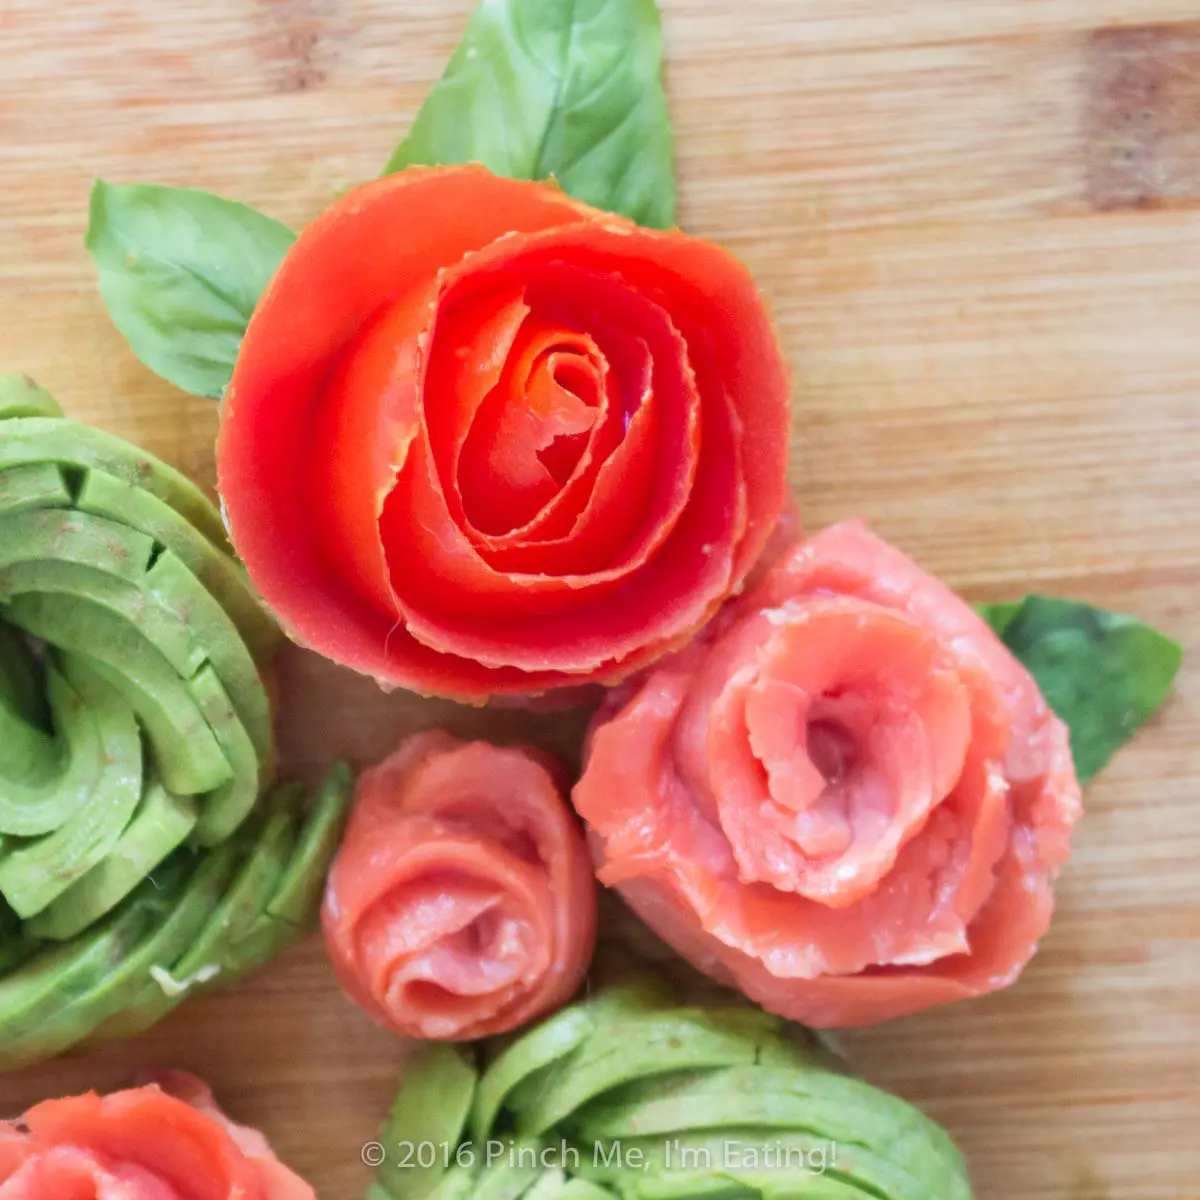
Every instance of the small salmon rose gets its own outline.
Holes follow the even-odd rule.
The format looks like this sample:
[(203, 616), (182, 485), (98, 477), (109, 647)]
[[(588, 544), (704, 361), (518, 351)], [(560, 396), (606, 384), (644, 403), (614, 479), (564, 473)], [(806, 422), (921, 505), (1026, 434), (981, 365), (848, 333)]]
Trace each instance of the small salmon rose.
[(1055, 869), (1064, 861), (1082, 802), (1064, 724), (1050, 711), (1032, 678), (963, 600), (859, 524), (833, 526), (785, 555), (690, 648), (650, 671), (599, 715), (574, 802), (592, 829), (599, 872), (662, 937), (705, 972), (738, 987), (769, 1010), (815, 1027), (859, 1026), (1002, 988), (1015, 980), (1049, 925)]
[(360, 776), (350, 823), (327, 883), (322, 919), (327, 949), (336, 972), (348, 994), (373, 1018), (404, 1036), (445, 1040), (466, 1040), (506, 1032), (564, 1004), (581, 984), (593, 952), (596, 924), (595, 882), (582, 832), (566, 800), (564, 771), (534, 749), (462, 742), (438, 730), (410, 736), (387, 760)]
[(618, 680), (688, 639), (741, 584), (760, 553), (784, 500), (788, 418), (787, 373), (760, 295), (746, 269), (726, 251), (681, 233), (646, 229), (568, 198), (550, 185), (499, 178), (477, 166), (409, 169), (352, 190), (300, 235), (253, 314), (225, 400), (219, 447), (220, 486), (232, 539), (265, 599), (295, 639), (384, 683), (468, 700)]

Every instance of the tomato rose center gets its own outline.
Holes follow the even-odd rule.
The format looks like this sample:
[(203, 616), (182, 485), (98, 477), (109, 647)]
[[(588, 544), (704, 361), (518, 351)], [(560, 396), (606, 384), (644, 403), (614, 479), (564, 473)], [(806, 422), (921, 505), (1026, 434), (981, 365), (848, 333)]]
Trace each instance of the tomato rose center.
[[(683, 340), (660, 305), (611, 276), (554, 262), (529, 262), (520, 269), (447, 283), (422, 352), (426, 360), (423, 412), (435, 473), (452, 517), (482, 561), (495, 570), (535, 575), (592, 575), (638, 561), (669, 536), (690, 493), (698, 446), (698, 414), (689, 407), (694, 390)], [(662, 396), (684, 396), (689, 403), (663, 405)], [(656, 517), (648, 534), (647, 514)]]
[(548, 504), (574, 474), (602, 411), (607, 366), (592, 340), (535, 328), (524, 322), (497, 385), (490, 390), (474, 414), (460, 452), (457, 478), (466, 518), (475, 529), (489, 535), (503, 535), (528, 524)]

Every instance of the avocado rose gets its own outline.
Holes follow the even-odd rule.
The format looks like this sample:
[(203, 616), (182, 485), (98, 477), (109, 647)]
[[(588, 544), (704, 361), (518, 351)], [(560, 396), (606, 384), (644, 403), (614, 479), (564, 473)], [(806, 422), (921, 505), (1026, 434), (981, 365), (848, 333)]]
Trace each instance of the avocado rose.
[(233, 541), (266, 601), (295, 640), (385, 683), (470, 701), (620, 679), (689, 637), (741, 583), (761, 551), (784, 499), (788, 417), (787, 372), (759, 293), (746, 269), (726, 251), (681, 233), (649, 230), (571, 199), (551, 185), (498, 178), (477, 165), (407, 170), (353, 189), (301, 233), (253, 312), (224, 401), (218, 452), (219, 484)]
[[(973, 1195), (964, 1159), (945, 1131), (909, 1104), (854, 1077), (804, 1030), (750, 1007), (681, 1005), (652, 980), (633, 985), (608, 985), (515, 1037), (486, 1044), (478, 1055), (438, 1043), (421, 1046), (406, 1064), (399, 1095), (379, 1137), (384, 1156), (370, 1200), (461, 1200), (497, 1196), (547, 1200), (696, 1200), (703, 1197), (853, 1200), (970, 1200)], [(406, 1163), (402, 1145), (414, 1141), (446, 1148), (430, 1162)]]
[(154, 1084), (101, 1096), (93, 1092), (39, 1103), (16, 1122), (0, 1123), (0, 1200), (273, 1200), (317, 1200), (314, 1190), (279, 1161), (260, 1132), (232, 1123), (218, 1108), (208, 1087), (190, 1075), (171, 1071)]
[(201, 492), (173, 469), (118, 438), (64, 418), (53, 399), (23, 376), (0, 377), (0, 1070), (52, 1055), (94, 1032), (143, 1029), (202, 985), (226, 981), (262, 961), (311, 922), (351, 788), (347, 770), (335, 770), (311, 807), (295, 786), (283, 786), (258, 803), (272, 779), (274, 748), (266, 672), (279, 637), (229, 550), (217, 512)]
[(1082, 807), (1066, 726), (1051, 712), (1033, 679), (967, 604), (859, 523), (831, 527), (790, 551), (691, 648), (647, 673), (599, 714), (573, 800), (590, 827), (600, 880), (614, 886), (655, 931), (700, 969), (738, 988), (770, 1010), (815, 1027), (863, 1025), (1002, 988), (1015, 981), (1051, 921), (1052, 882)]

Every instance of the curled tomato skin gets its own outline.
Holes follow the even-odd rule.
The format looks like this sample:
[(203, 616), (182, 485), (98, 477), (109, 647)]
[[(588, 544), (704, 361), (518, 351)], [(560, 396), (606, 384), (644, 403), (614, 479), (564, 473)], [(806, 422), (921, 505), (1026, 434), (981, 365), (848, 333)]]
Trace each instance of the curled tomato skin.
[(583, 835), (565, 799), (565, 776), (560, 766), (534, 749), (460, 741), (438, 730), (410, 736), (386, 761), (360, 775), (350, 824), (327, 882), (322, 921), (328, 955), (347, 994), (376, 1020), (403, 1036), (459, 1041), (506, 1032), (564, 1004), (582, 983), (594, 947), (596, 927), (595, 883)]
[(217, 464), (230, 535), (260, 592), (294, 639), (387, 684), (469, 701), (617, 681), (687, 640), (743, 582), (760, 554), (784, 502), (789, 419), (787, 373), (763, 302), (747, 270), (725, 250), (679, 233), (644, 229), (570, 199), (551, 185), (501, 179), (476, 166), (411, 169), (354, 189), (303, 231), (253, 313), (223, 406)]
[(205, 1083), (183, 1072), (168, 1072), (154, 1084), (101, 1096), (93, 1092), (44, 1102), (31, 1109), (16, 1123), (0, 1125), (0, 1200), (91, 1200), (99, 1196), (117, 1200), (317, 1200), (314, 1190), (279, 1161), (260, 1132), (232, 1123), (219, 1109)]
[(664, 939), (701, 969), (744, 992), (770, 1010), (814, 1027), (861, 1026), (1005, 987), (1016, 979), (1050, 924), (1053, 877), (1066, 856), (1082, 802), (1064, 724), (1051, 712), (1032, 678), (967, 604), (860, 523), (846, 523), (786, 549), (695, 643), (616, 692), (596, 717), (574, 803), (588, 824), (597, 870)]

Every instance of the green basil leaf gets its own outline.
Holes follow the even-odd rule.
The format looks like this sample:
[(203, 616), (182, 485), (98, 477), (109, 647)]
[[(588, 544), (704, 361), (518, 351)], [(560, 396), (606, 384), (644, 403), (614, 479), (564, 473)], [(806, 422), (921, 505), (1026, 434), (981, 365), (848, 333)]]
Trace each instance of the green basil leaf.
[(620, 213), (644, 225), (668, 229), (676, 223), (672, 136), (662, 78), (661, 21), (655, 0), (479, 0), (460, 45), (383, 173), (390, 174), (409, 166), (479, 162), (497, 174), (520, 179), (555, 179), (568, 194), (602, 209)]
[(1017, 603), (981, 605), (977, 609), (1035, 678), (1052, 709), (1068, 724), (1077, 772), (1082, 782), (1089, 781), (1164, 703), (1183, 658), (1179, 644), (1132, 617), (1072, 601), (1033, 595)]
[(84, 241), (98, 270), (100, 289), (113, 322), (136, 354), (152, 371), (188, 392), (218, 399), (228, 382), (248, 320), (260, 296), (296, 236), (284, 225), (249, 207), (203, 191), (147, 184), (115, 185), (97, 179), (91, 193), (89, 227)]
[(1022, 602), (1003, 602), (975, 605), (976, 609), (980, 614), (986, 620), (998, 637), (1003, 638), (1005, 631), (1012, 620), (1022, 608)]

